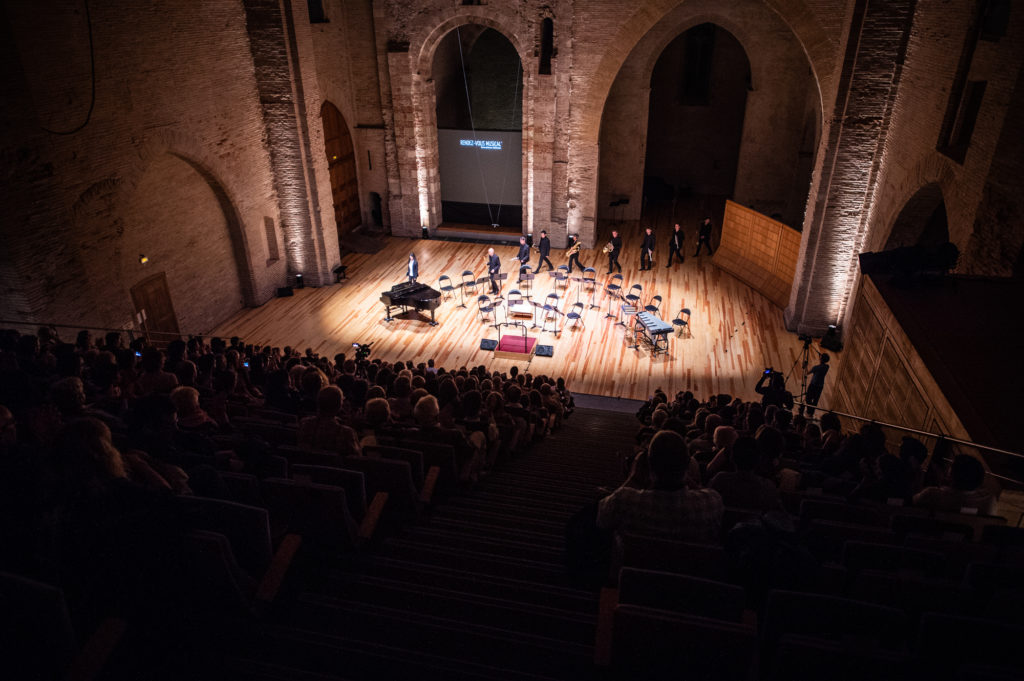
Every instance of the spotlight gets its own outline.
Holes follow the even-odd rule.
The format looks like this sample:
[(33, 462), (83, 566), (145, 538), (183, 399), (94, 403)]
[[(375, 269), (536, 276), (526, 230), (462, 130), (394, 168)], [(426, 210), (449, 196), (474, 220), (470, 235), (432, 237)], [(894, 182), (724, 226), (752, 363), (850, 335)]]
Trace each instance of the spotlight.
[(139, 255), (139, 260), (140, 264), (146, 264), (149, 262), (149, 258), (146, 256), (142, 254)]
[(429, 230), (428, 226), (424, 225), (422, 226), (421, 227), (421, 235), (423, 239), (429, 239)]
[(295, 278), (295, 287), (299, 289), (304, 289), (304, 281), (302, 273), (296, 273)]
[(826, 333), (819, 343), (821, 347), (834, 352), (840, 352), (843, 348), (843, 344), (835, 325), (829, 325)]

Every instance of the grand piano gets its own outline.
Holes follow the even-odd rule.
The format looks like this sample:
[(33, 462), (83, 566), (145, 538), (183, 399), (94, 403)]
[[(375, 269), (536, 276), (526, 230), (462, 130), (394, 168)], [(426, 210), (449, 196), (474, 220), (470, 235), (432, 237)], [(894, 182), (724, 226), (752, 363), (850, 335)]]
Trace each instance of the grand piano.
[(385, 321), (389, 322), (393, 319), (390, 313), (392, 307), (401, 307), (403, 312), (413, 309), (420, 311), (430, 310), (430, 326), (436, 326), (434, 311), (441, 303), (441, 292), (432, 288), (425, 284), (412, 282), (403, 282), (393, 286), (390, 290), (383, 292), (380, 299), (386, 308), (386, 316)]

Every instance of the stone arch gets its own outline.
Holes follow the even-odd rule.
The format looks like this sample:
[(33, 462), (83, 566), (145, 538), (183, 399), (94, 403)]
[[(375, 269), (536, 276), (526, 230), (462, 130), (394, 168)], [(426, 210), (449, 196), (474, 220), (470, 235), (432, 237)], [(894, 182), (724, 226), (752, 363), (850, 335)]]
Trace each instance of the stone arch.
[(260, 304), (258, 297), (249, 241), (236, 204), (226, 186), (219, 178), (227, 175), (216, 158), (211, 157), (200, 142), (180, 132), (161, 132), (145, 141), (140, 147), (131, 173), (124, 178), (120, 188), (122, 197), (128, 197), (134, 193), (140, 181), (152, 163), (165, 154), (170, 155), (186, 163), (206, 182), (217, 201), (226, 221), (234, 258), (234, 264), (245, 305), (254, 307)]
[[(822, 126), (822, 84), (814, 76), (806, 48), (787, 23), (765, 3), (749, 2), (726, 6), (704, 0), (675, 5), (636, 40), (615, 74), (600, 112), (599, 158), (596, 216), (607, 217), (599, 208), (614, 204), (613, 199), (622, 196), (639, 197), (645, 168), (648, 108), (631, 117), (623, 116), (624, 107), (634, 107), (635, 102), (650, 95), (646, 84), (667, 47), (687, 30), (702, 24), (712, 24), (735, 40), (744, 52), (750, 71), (750, 80), (739, 153), (735, 160), (734, 199), (769, 214), (782, 213), (790, 224), (800, 226), (811, 182), (815, 144), (809, 158), (804, 158), (804, 139), (809, 117), (814, 118), (811, 133), (817, 142)], [(618, 218), (639, 219), (639, 201), (632, 201)], [(616, 178), (605, 166), (604, 157), (617, 157)], [(789, 135), (783, 139), (765, 128), (782, 124)], [(613, 126), (627, 126), (628, 134), (615, 134), (607, 116), (612, 115)], [(631, 139), (639, 139), (640, 152), (626, 143)], [(781, 73), (799, 73), (798, 78), (782, 77)], [(577, 145), (580, 156), (587, 153), (585, 146)], [(781, 32), (786, 38), (784, 42), (773, 38)], [(783, 59), (785, 71), (780, 71), (779, 59)], [(595, 128), (582, 124), (582, 131)], [(586, 197), (575, 196), (582, 204)]]
[[(441, 220), (441, 201), (436, 112), (436, 92), (434, 87), (433, 68), (435, 54), (443, 38), (460, 26), (471, 24), (495, 30), (511, 43), (519, 58), (523, 70), (522, 111), (526, 111), (530, 95), (530, 82), (527, 65), (532, 58), (532, 52), (528, 53), (521, 35), (510, 28), (509, 22), (480, 14), (462, 11), (457, 11), (436, 24), (410, 48), (414, 76), (412, 80), (412, 101), (414, 109), (413, 133), (416, 151), (415, 158), (415, 182), (418, 194), (419, 224), (434, 228)], [(527, 146), (528, 132), (523, 116), (521, 175), (524, 179), (520, 191), (522, 198), (524, 232), (528, 223), (527, 212), (528, 198), (525, 191), (525, 179), (529, 163)]]
[(936, 245), (950, 240), (946, 217), (946, 207), (941, 186), (934, 182), (922, 186), (906, 201), (889, 231), (884, 250), (902, 247), (922, 245)]
[(520, 36), (505, 23), (481, 14), (473, 14), (465, 12), (458, 12), (439, 23), (425, 35), (415, 51), (416, 56), (414, 68), (416, 74), (421, 78), (428, 80), (432, 78), (432, 70), (435, 52), (442, 40), (449, 32), (462, 25), (473, 24), (484, 26), (495, 30), (502, 34), (515, 48), (524, 66), (531, 57), (532, 53), (528, 52)]
[[(893, 239), (893, 233), (905, 209), (923, 189), (928, 188), (921, 200), (923, 205), (925, 197), (932, 197), (931, 202), (936, 205), (935, 196), (949, 208), (949, 202), (946, 197), (951, 196), (950, 192), (955, 183), (955, 174), (947, 161), (935, 154), (923, 160), (906, 175), (907, 179), (905, 183), (889, 189), (890, 200), (876, 200), (874, 226), (871, 237), (866, 241), (864, 250), (876, 251), (887, 250)], [(951, 233), (950, 240), (956, 240)]]
[[(616, 34), (604, 43), (609, 46), (594, 71), (581, 102), (581, 115), (592, 122), (599, 118), (612, 85), (622, 66), (636, 45), (661, 21), (682, 3), (678, 0), (653, 0), (639, 7), (629, 20), (623, 23)], [(822, 96), (831, 89), (831, 76), (834, 58), (832, 42), (811, 11), (802, 0), (766, 0), (765, 4), (774, 11), (789, 28), (804, 51), (814, 75), (819, 92)], [(741, 34), (727, 27), (728, 17), (723, 17), (724, 12), (716, 12), (713, 18), (704, 19), (721, 25), (735, 35), (743, 43)], [(597, 140), (588, 138), (588, 134), (596, 135), (597, 125), (581, 127), (586, 142), (592, 142)]]

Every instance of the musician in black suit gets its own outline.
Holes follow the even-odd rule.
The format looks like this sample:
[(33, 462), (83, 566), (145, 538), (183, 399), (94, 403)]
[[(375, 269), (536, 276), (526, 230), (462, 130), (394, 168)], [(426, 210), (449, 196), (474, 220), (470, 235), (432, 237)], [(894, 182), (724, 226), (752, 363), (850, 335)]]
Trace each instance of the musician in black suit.
[(488, 248), (488, 271), (490, 279), (491, 289), (492, 296), (499, 293), (499, 286), (497, 278), (500, 273), (500, 259), (495, 253), (493, 248)]
[(707, 247), (708, 254), (711, 255), (712, 251), (710, 243), (713, 228), (713, 224), (710, 217), (705, 217), (698, 228), (698, 239), (696, 252), (694, 253), (694, 257), (699, 255), (702, 245)]
[(549, 239), (545, 230), (541, 230), (541, 237), (538, 246), (540, 257), (539, 261), (534, 273), (539, 273), (542, 264), (547, 263), (549, 270), (554, 270), (553, 265), (549, 259), (550, 250), (551, 248)]
[(569, 259), (568, 261), (569, 273), (573, 272), (574, 263), (582, 271), (585, 269), (580, 262), (579, 257), (581, 246), (578, 235), (572, 234), (574, 235), (570, 235), (570, 243), (567, 251)]
[(410, 253), (409, 260), (407, 266), (407, 272), (406, 272), (409, 282), (415, 283), (418, 276), (418, 262), (414, 254)]
[(519, 241), (520, 245), (516, 258), (520, 263), (520, 267), (528, 265), (530, 257), (530, 248), (527, 244), (527, 240), (525, 236), (521, 236)]
[(646, 270), (650, 270), (652, 265), (652, 259), (655, 246), (655, 237), (650, 227), (646, 227), (641, 247), (641, 271)]
[(608, 270), (607, 274), (612, 274), (613, 269), (617, 267), (620, 273), (623, 271), (621, 265), (618, 261), (622, 246), (622, 240), (617, 230), (612, 230), (612, 237), (609, 242), (611, 249), (608, 253), (609, 261)]
[(667, 267), (671, 267), (672, 263), (673, 255), (677, 256), (681, 264), (685, 261), (685, 256), (681, 249), (683, 247), (685, 237), (680, 225), (677, 222), (674, 226), (674, 231), (670, 238), (669, 245), (670, 248)]

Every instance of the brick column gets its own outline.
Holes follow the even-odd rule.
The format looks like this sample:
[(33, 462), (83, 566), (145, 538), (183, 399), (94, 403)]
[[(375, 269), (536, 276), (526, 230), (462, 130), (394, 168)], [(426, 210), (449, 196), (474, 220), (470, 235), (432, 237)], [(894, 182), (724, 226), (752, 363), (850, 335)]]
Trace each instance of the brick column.
[(306, 282), (314, 286), (329, 282), (330, 271), (325, 258), (325, 246), (316, 180), (311, 157), (310, 138), (306, 112), (304, 82), (301, 71), (290, 0), (244, 0), (246, 23), (270, 154), (275, 187), (278, 197), (289, 274), (303, 273)]
[(865, 240), (878, 171), (912, 21), (915, 0), (856, 0), (849, 26), (847, 45), (831, 117), (826, 120), (822, 136), (823, 146), (815, 192), (809, 200), (808, 215), (798, 268), (785, 318), (789, 330), (818, 335), (824, 333), (829, 324), (841, 325), (859, 271), (857, 257)]

